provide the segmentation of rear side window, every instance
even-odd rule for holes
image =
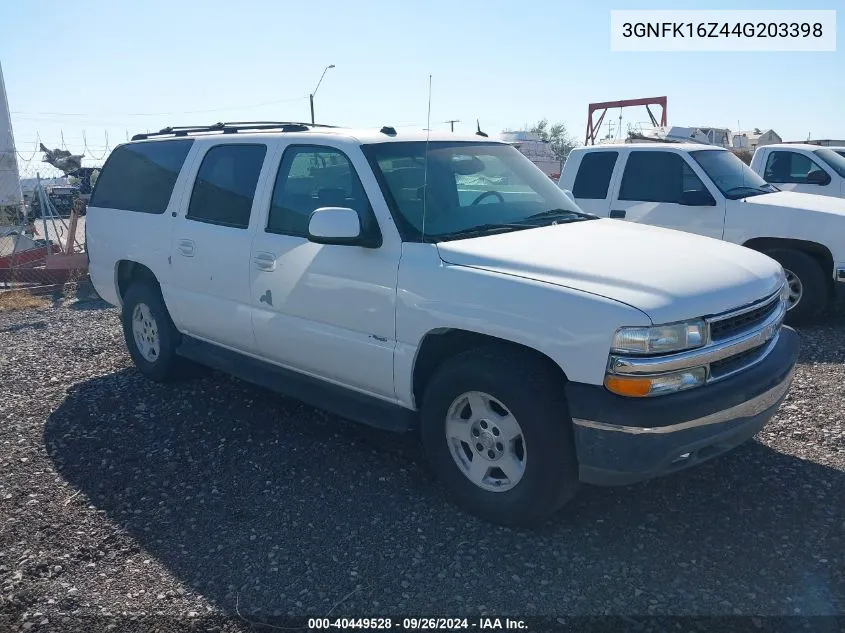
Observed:
[[[192,220],[236,228],[244,229],[248,227],[252,204],[258,180],[266,153],[266,144],[225,144],[213,147],[205,154],[195,181],[186,217]]]
[[[582,158],[574,184],[572,192],[575,198],[588,199],[606,199],[610,181],[618,156],[618,152],[612,151],[598,151],[585,154]]]
[[[190,138],[126,144],[118,147],[111,154],[98,178],[89,206],[158,214],[163,213],[168,205],[178,176],[193,142]]]

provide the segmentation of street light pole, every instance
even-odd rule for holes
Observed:
[[[336,68],[334,64],[326,66],[314,91],[309,95],[311,116],[311,122],[313,126],[315,124],[314,105],[314,97],[328,69]]]

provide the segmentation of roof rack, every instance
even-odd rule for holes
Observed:
[[[278,129],[284,132],[294,132],[307,131],[312,128],[334,128],[338,126],[283,121],[254,121],[250,122],[219,122],[211,125],[189,126],[169,126],[157,132],[141,133],[133,135],[131,139],[133,141],[165,136],[172,136],[181,137],[196,134],[218,132],[229,134],[247,131],[274,130]]]

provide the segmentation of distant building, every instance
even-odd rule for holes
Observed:
[[[823,139],[817,140],[786,141],[786,143],[793,144],[806,144],[822,146],[845,147],[845,140]]]
[[[781,143],[782,139],[777,133],[770,129],[762,130],[755,128],[753,130],[747,131],[738,131],[733,136],[732,146],[736,149],[746,149],[753,152],[758,147],[771,144]]]
[[[728,148],[732,146],[731,130],[724,128],[706,127],[700,126],[695,128],[706,136],[709,144]]]
[[[560,176],[562,161],[555,156],[550,143],[535,133],[528,131],[505,131],[500,134],[500,139],[513,146],[551,178],[556,180]]]

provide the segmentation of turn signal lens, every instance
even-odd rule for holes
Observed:
[[[706,382],[706,370],[703,366],[683,371],[646,377],[636,376],[629,376],[607,375],[604,383],[606,388],[615,394],[630,397],[645,397],[669,394],[700,386]]]
[[[648,396],[651,390],[651,380],[647,378],[624,377],[608,375],[605,379],[605,385],[608,390],[619,395],[633,397],[643,397]]]

